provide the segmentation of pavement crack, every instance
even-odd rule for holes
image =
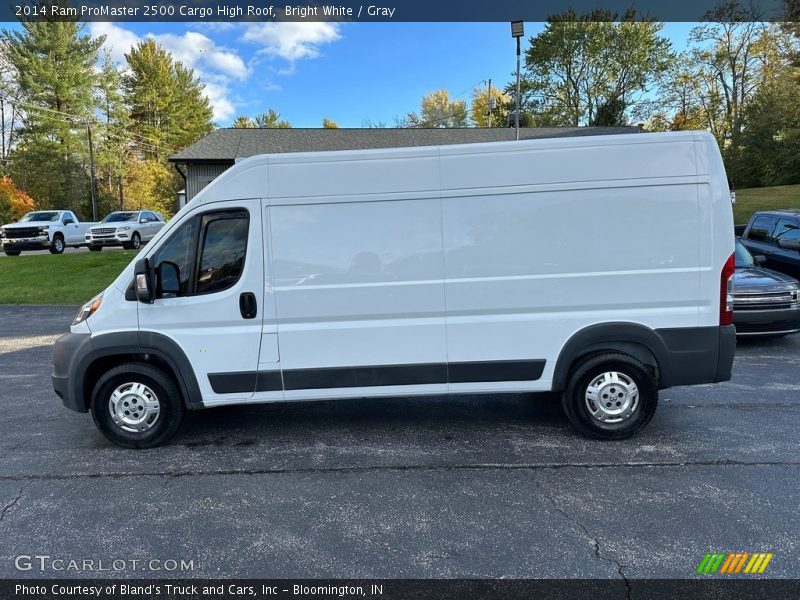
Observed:
[[[607,562],[615,567],[625,586],[625,596],[626,600],[631,600],[632,596],[631,584],[624,570],[625,566],[618,561],[603,554],[599,538],[591,534],[585,525],[579,520],[567,512],[567,510],[561,507],[553,496],[547,492],[541,482],[534,478],[534,483],[541,495],[552,504],[555,510],[582,532],[583,536],[590,542],[593,548],[595,559]]]
[[[7,513],[10,511],[19,503],[23,496],[23,490],[22,486],[19,490],[18,494],[11,502],[4,506],[0,512],[0,523],[5,519]]]
[[[800,466],[800,461],[738,461],[726,460],[662,462],[576,463],[481,463],[446,465],[387,465],[296,467],[234,468],[210,470],[152,471],[116,471],[89,473],[47,473],[0,475],[0,481],[55,481],[77,479],[161,477],[168,478],[226,476],[242,476],[328,474],[388,472],[443,472],[466,471],[556,471],[564,469],[585,469],[590,470],[644,468],[683,468],[716,466],[721,467],[766,467],[775,466],[796,467]]]

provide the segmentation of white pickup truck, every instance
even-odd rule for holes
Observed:
[[[4,252],[9,256],[17,256],[24,250],[38,250],[47,249],[53,254],[61,254],[67,246],[78,247],[86,244],[85,236],[90,227],[97,224],[93,222],[80,222],[72,211],[64,210],[46,210],[27,213],[17,222],[0,227],[0,240]]]

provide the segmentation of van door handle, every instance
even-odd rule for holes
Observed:
[[[257,317],[257,301],[254,293],[250,292],[245,292],[240,295],[239,301],[241,316],[246,319],[251,319]]]

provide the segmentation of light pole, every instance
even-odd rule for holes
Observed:
[[[516,140],[519,140],[519,127],[520,105],[520,58],[521,54],[520,49],[520,40],[524,33],[524,22],[520,20],[511,22],[511,31],[512,37],[516,39],[516,105],[515,118]]]

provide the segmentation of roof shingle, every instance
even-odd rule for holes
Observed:
[[[360,128],[346,129],[302,128],[280,129],[254,128],[222,128],[212,132],[200,140],[171,157],[171,162],[231,162],[237,159],[261,154],[278,153],[347,150],[420,146],[430,146],[484,142],[511,141],[515,138],[514,128],[442,128],[432,129],[410,128]],[[574,127],[520,128],[520,139],[526,139],[632,133],[640,131],[638,127]]]

